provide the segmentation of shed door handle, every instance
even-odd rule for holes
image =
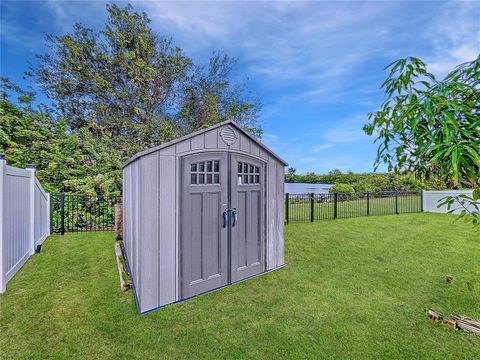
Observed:
[[[227,225],[228,217],[228,209],[224,211],[222,215],[223,217],[223,227],[224,229]]]
[[[233,214],[233,218],[232,227],[235,227],[237,220],[237,213],[236,208],[235,208],[231,210]]]

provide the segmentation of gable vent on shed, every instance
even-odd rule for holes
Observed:
[[[223,128],[220,133],[220,136],[227,146],[229,146],[233,145],[236,141],[237,140],[237,136],[235,132],[232,127],[228,126],[227,126]]]

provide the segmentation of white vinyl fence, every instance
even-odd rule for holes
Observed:
[[[0,157],[0,293],[5,292],[7,283],[35,251],[35,247],[41,244],[50,235],[50,195],[45,192],[36,177],[34,168],[21,169],[6,165],[6,161]]]
[[[473,190],[442,190],[438,191],[423,191],[422,199],[423,205],[423,211],[428,212],[443,213],[447,213],[448,209],[447,205],[441,206],[443,207],[438,208],[439,202],[442,198],[443,199],[448,196],[457,196],[463,194],[470,196],[472,196]],[[451,209],[458,208],[461,206],[455,203]],[[458,214],[461,210],[457,210],[453,213]]]

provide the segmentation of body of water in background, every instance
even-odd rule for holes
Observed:
[[[325,194],[329,192],[329,189],[334,185],[330,184],[323,184],[303,183],[284,183],[284,193],[295,194],[305,194],[310,193],[321,194]]]

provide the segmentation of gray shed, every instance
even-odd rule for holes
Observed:
[[[123,169],[124,247],[139,312],[145,313],[171,303],[181,301],[284,266],[284,240],[283,236],[284,218],[283,198],[285,162],[232,121],[226,121],[175,140],[136,154],[126,164]]]

